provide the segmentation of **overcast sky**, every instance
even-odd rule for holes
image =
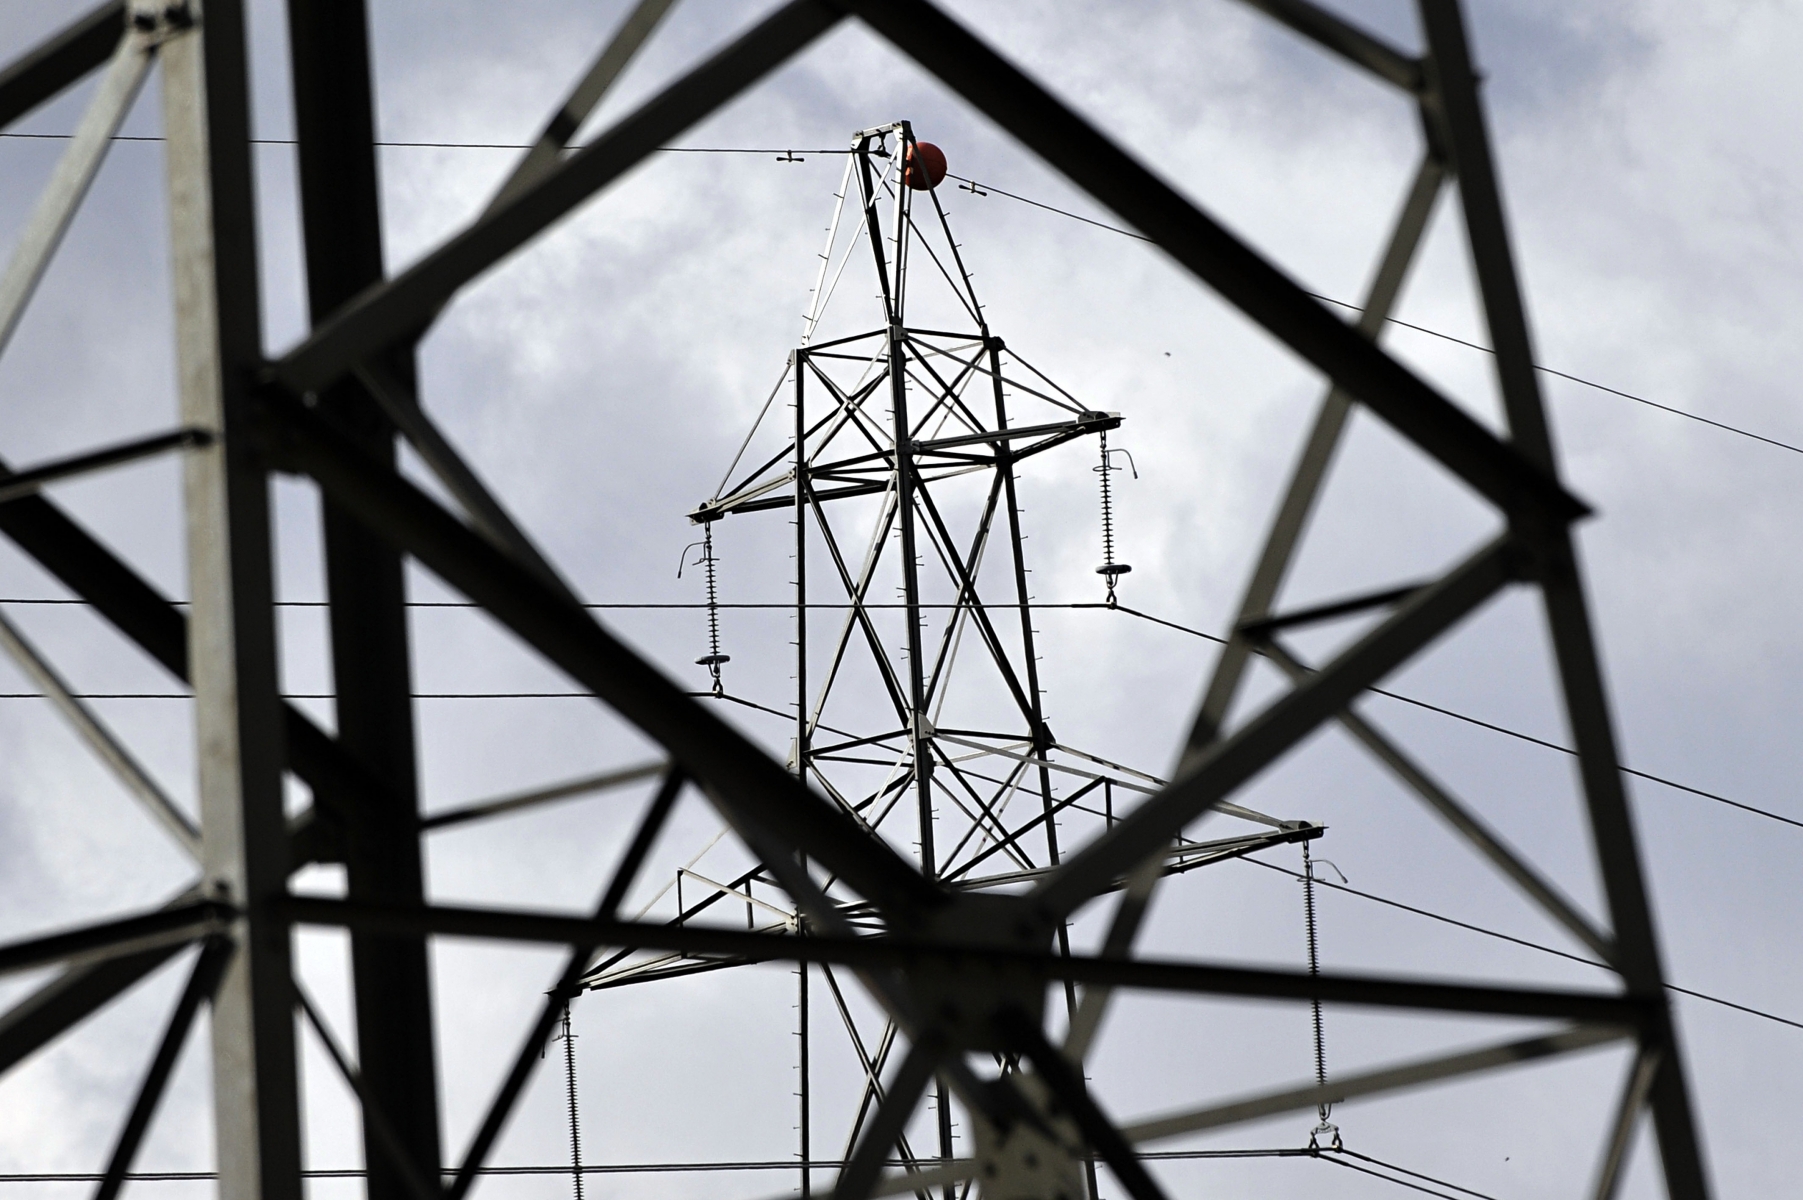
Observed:
[[[828,154],[859,128],[904,118],[990,191],[939,190],[997,334],[1092,408],[1121,412],[1139,477],[1118,484],[1123,602],[1189,629],[1222,632],[1322,388],[1320,379],[1144,242],[1004,197],[1000,189],[1108,223],[1114,219],[863,28],[848,23],[679,143],[803,154],[661,154],[463,293],[422,346],[423,395],[442,426],[588,600],[623,603],[698,602],[701,581],[675,565],[695,533],[683,514],[712,492],[797,340],[843,160]],[[1633,396],[1803,447],[1795,399],[1801,164],[1796,73],[1803,14],[1781,3],[1473,3],[1469,17],[1540,362],[1569,376],[1543,378],[1565,476],[1598,511],[1579,536],[1625,759],[1631,767],[1802,820],[1793,715],[1803,683],[1803,559],[1792,553],[1803,453],[1636,403]],[[1357,302],[1421,151],[1407,103],[1227,0],[1137,5],[950,2],[950,9],[1317,294]],[[788,1159],[795,1151],[793,974],[761,967],[593,995],[575,1005],[585,1156],[600,1162]],[[0,458],[17,467],[175,423],[161,145],[119,142],[0,366]],[[184,887],[190,868],[39,699],[0,699],[0,905],[8,938],[139,909]],[[531,138],[625,11],[621,3],[371,1],[383,141],[515,144]],[[1637,778],[1630,787],[1672,982],[1803,1021],[1793,943],[1803,831]],[[1614,1050],[1337,1110],[1348,1147],[1498,1197],[1577,1195],[1589,1179],[1624,1063]],[[1580,951],[1343,736],[1327,731],[1246,790],[1245,803],[1331,827],[1316,847],[1356,888],[1566,952]],[[1374,420],[1358,415],[1284,600],[1299,605],[1442,571],[1491,533],[1496,518]],[[1061,740],[1152,772],[1167,772],[1215,650],[1206,640],[1119,612],[1042,612],[1046,710]],[[1120,1003],[1092,1062],[1098,1094],[1123,1120],[1309,1078],[1306,1009],[1137,998]],[[166,971],[0,1085],[0,1171],[96,1169],[183,975]],[[573,699],[419,700],[424,804],[430,810],[644,758],[647,743],[593,704]],[[1803,1031],[1681,996],[1676,1007],[1712,1174],[1723,1197],[1784,1193]],[[1590,911],[1602,912],[1567,756],[1376,696],[1361,705]],[[634,816],[641,789],[434,837],[427,869],[434,898],[576,911],[592,905]],[[435,951],[447,1154],[458,1155],[560,956],[451,942]],[[1554,743],[1567,743],[1537,605],[1511,592],[1385,686]],[[1339,892],[1318,898],[1325,966],[1603,987],[1602,971]],[[1283,873],[1229,862],[1168,886],[1143,944],[1158,953],[1299,967],[1304,955],[1301,888]],[[267,344],[273,355],[304,333],[283,16],[275,2],[252,4],[258,173]],[[518,152],[396,145],[380,152],[389,267],[411,262],[481,211]],[[1040,601],[1101,599],[1093,447],[1084,442],[1022,473],[1028,561]],[[10,545],[0,545],[0,604],[90,693],[172,692],[174,683],[78,605],[4,603],[66,596]],[[176,467],[158,461],[51,491],[173,598],[186,595]],[[469,610],[415,609],[417,691],[564,691],[568,682]],[[1505,1037],[1531,1025],[1327,1012],[1330,1073]],[[587,130],[599,130],[771,6],[683,0]],[[1384,1196],[1395,1187],[1306,1159],[1159,1163],[1174,1194]],[[1397,313],[1412,325],[1483,343],[1452,193],[1446,196]],[[790,699],[789,614],[729,609],[722,623],[733,691],[778,706]],[[772,513],[719,527],[723,598],[776,602],[789,596],[788,525]],[[211,1159],[204,1038],[195,1038],[140,1163],[147,1169],[204,1169]],[[186,702],[120,698],[95,705],[184,804],[193,794]],[[815,987],[815,1154],[841,1151],[858,1076],[829,993]],[[705,617],[694,610],[612,610],[603,619],[690,687],[704,684]],[[1498,421],[1486,354],[1395,326],[1384,342],[1486,422]],[[344,1089],[310,1046],[305,1085],[312,1166],[355,1167],[361,1154]],[[307,601],[323,595],[312,489],[277,483],[281,595]],[[542,1068],[495,1162],[566,1162],[561,1066]],[[0,237],[16,237],[62,143],[0,138]],[[748,1197],[779,1194],[790,1173],[610,1176],[597,1193]],[[289,607],[282,615],[288,690],[330,692],[319,610]],[[720,826],[691,798],[661,842],[634,903],[646,903]],[[306,982],[350,1040],[343,942],[312,932],[298,938]],[[1313,1122],[1304,1113],[1169,1148],[1294,1148]],[[59,7],[2,0],[0,49],[21,52],[65,19]],[[1403,0],[1338,6],[1409,48],[1418,36]],[[91,82],[23,120],[17,132],[67,133],[91,96]],[[568,1178],[488,1181],[491,1196],[567,1196]],[[125,132],[160,133],[159,75],[153,74]],[[780,756],[788,726],[729,709],[728,716]],[[1660,1193],[1644,1136],[1624,1195]],[[732,872],[744,857],[727,839],[696,870]],[[199,1184],[143,1183],[142,1196],[207,1195]],[[456,598],[417,572],[414,599]],[[299,886],[330,892],[340,878],[316,869]],[[52,1194],[48,1184],[0,1184],[0,1195]],[[351,1196],[351,1183],[319,1181],[314,1196]],[[0,666],[0,693],[35,690]],[[1324,655],[1350,628],[1303,645]]]

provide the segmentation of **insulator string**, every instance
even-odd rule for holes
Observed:
[[[723,664],[730,661],[730,656],[721,652],[717,574],[717,561],[714,551],[712,537],[713,521],[704,524],[704,538],[700,544],[702,551],[699,562],[703,566],[706,592],[705,604],[708,620],[708,653],[694,661],[708,669],[712,680],[712,692],[717,697],[725,695],[720,670]],[[694,549],[694,543],[683,551],[686,564],[688,549]],[[679,564],[678,577],[681,576],[682,564]]]
[[[1116,586],[1119,576],[1131,572],[1131,565],[1115,562],[1114,529],[1111,474],[1120,469],[1111,463],[1111,453],[1126,453],[1121,450],[1111,451],[1108,446],[1106,429],[1099,432],[1100,464],[1093,469],[1099,476],[1103,563],[1095,572],[1104,577],[1106,584],[1106,602],[1109,608],[1117,607]]]
[[[570,1007],[567,1001],[562,1014],[561,1031],[565,1058],[571,1151],[572,1174],[575,1200],[583,1200],[583,1170],[580,1146],[579,1117],[576,1068]]]
[[[1310,977],[1319,977],[1319,944],[1315,902],[1315,878],[1308,841],[1302,842],[1303,878],[1308,969]],[[1317,1085],[1325,1088],[1327,1081],[1323,1017],[1321,1001],[1318,996],[1311,999],[1314,1065]],[[1329,1121],[1332,1104],[1323,1102],[1317,1105],[1319,1123],[1310,1135],[1310,1147],[1318,1146],[1318,1135],[1331,1132],[1335,1149],[1340,1145],[1339,1129]]]

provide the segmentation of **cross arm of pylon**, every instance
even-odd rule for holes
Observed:
[[[804,937],[714,926],[609,920],[521,910],[438,905],[393,905],[294,895],[280,901],[283,916],[297,924],[576,946],[612,946],[729,955],[760,962],[805,961],[830,963],[868,970],[954,970],[974,979],[1064,980],[1151,991],[1299,1001],[1315,1000],[1373,1008],[1567,1020],[1614,1029],[1656,1029],[1662,1013],[1659,1000],[1593,990],[1536,988],[1358,974],[1253,968],[1181,960],[1103,957],[972,944],[940,937]]]

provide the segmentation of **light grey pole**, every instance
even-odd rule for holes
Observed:
[[[216,436],[185,459],[184,493],[191,596],[189,651],[195,718],[206,888],[244,910],[233,931],[237,949],[216,993],[211,1021],[219,1193],[225,1200],[299,1200],[301,1159],[289,931],[272,906],[285,893],[288,858],[282,800],[283,749],[273,606],[268,478],[247,431],[248,388],[261,355],[243,15],[238,0],[208,0],[204,13],[189,8],[192,28],[171,38],[162,50],[180,406],[184,422]]]

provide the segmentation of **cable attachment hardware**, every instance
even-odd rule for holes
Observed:
[[[719,608],[717,589],[716,557],[714,553],[712,538],[712,521],[704,524],[704,540],[685,546],[676,577],[681,578],[683,567],[688,564],[688,552],[699,545],[703,552],[695,561],[704,567],[708,621],[709,652],[694,661],[710,671],[713,694],[717,697],[725,695],[720,670],[723,664],[731,661],[730,656],[722,653],[720,647]]]
[[[1118,448],[1110,450],[1107,440],[1107,429],[1099,432],[1100,464],[1092,469],[1099,475],[1100,484],[1101,524],[1104,562],[1095,571],[1106,580],[1106,603],[1111,609],[1117,606],[1116,587],[1119,576],[1130,573],[1133,568],[1128,564],[1115,562],[1114,525],[1111,480],[1112,472],[1123,469],[1111,463],[1111,455],[1118,453],[1126,456],[1134,478],[1138,478],[1136,465],[1128,451]]]

